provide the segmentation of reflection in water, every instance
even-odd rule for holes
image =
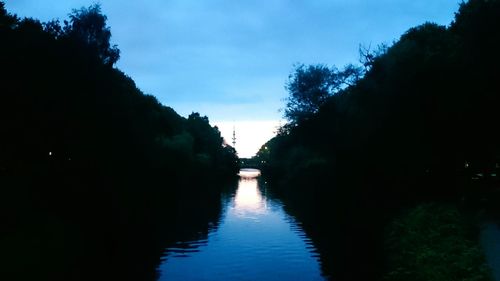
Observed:
[[[223,202],[224,211],[218,228],[212,228],[209,232],[208,237],[196,241],[180,242],[173,246],[166,249],[163,263],[159,266],[160,280],[323,280],[320,270],[318,254],[313,244],[293,218],[286,214],[281,203],[263,196],[255,177],[241,177],[236,193]]]
[[[237,216],[245,217],[249,218],[256,214],[263,214],[267,211],[266,200],[264,200],[260,191],[258,188],[258,183],[256,179],[241,179],[239,183],[238,188],[234,197],[234,204],[233,209]]]

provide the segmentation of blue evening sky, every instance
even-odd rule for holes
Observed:
[[[154,95],[164,104],[172,107],[180,114],[186,116],[193,111],[198,111],[220,127],[227,140],[232,132],[232,123],[238,130],[241,147],[236,146],[241,156],[249,156],[270,137],[281,116],[279,109],[283,107],[286,94],[284,85],[294,63],[323,63],[340,67],[348,63],[356,63],[359,57],[358,48],[360,44],[375,46],[381,43],[391,43],[409,28],[430,21],[445,25],[451,22],[461,0],[246,0],[147,0],[141,1],[101,0],[102,8],[112,32],[112,41],[121,51],[121,58],[117,66],[132,78],[143,92]],[[93,0],[5,0],[7,11],[22,17],[32,17],[45,21],[56,18],[65,19],[72,9],[93,4]],[[246,130],[243,124],[249,124],[254,121],[258,131]],[[252,138],[252,144],[242,144]]]

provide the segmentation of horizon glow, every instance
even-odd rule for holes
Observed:
[[[236,148],[239,158],[249,158],[255,155],[263,144],[273,137],[274,137],[279,126],[284,124],[284,120],[269,120],[251,121],[217,121],[211,122],[211,124],[218,127],[220,132],[226,143],[232,145],[233,127],[235,128],[236,136]]]

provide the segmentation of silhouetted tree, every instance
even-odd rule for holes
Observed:
[[[5,28],[11,28],[17,21],[18,20],[16,16],[11,15],[7,12],[5,8],[5,4],[2,2],[0,2],[0,29]]]
[[[110,43],[111,33],[110,28],[106,25],[107,17],[101,13],[101,8],[99,4],[95,4],[87,8],[74,9],[70,15],[70,22],[66,24],[64,29],[67,36],[80,41],[94,51],[95,51],[104,64],[108,65],[112,65],[118,61],[119,57],[119,50],[116,45],[111,45]]]
[[[377,46],[375,50],[371,50],[371,45],[368,46],[360,45],[358,49],[359,55],[359,62],[363,65],[364,69],[365,72],[370,70],[373,64],[376,57],[380,57],[382,55],[387,51],[388,47],[386,44],[381,44]]]
[[[0,276],[13,275],[18,279],[60,280],[155,280],[155,270],[165,243],[181,225],[175,214],[187,214],[194,219],[218,214],[209,210],[218,210],[221,183],[235,177],[238,167],[235,151],[224,146],[220,132],[209,125],[208,118],[195,114],[190,118],[184,118],[152,96],[142,94],[131,78],[112,66],[118,58],[118,49],[109,43],[111,34],[98,5],[73,11],[68,22],[62,28],[58,20],[42,23],[34,19],[19,19],[5,11],[4,4],[0,2],[0,166],[0,220],[2,224],[1,237]],[[193,202],[194,198],[200,198],[198,203],[181,204],[180,202]],[[25,272],[24,264],[30,264],[31,271]],[[201,221],[196,227],[207,227]],[[26,256],[24,248],[32,254]]]
[[[318,111],[320,107],[328,98],[344,88],[352,84],[360,78],[360,69],[352,65],[346,66],[344,70],[340,71],[335,67],[330,67],[320,64],[307,66],[300,64],[295,66],[294,71],[290,74],[285,87],[289,94],[286,100],[286,106],[284,110],[284,115],[292,124],[296,124],[308,119]]]
[[[495,55],[500,41],[500,0],[470,0],[462,3],[450,27],[427,23],[411,28],[390,46],[373,51],[368,48],[360,48],[361,61],[365,68],[361,76],[349,75],[349,71],[318,65],[309,66],[299,65],[289,77],[286,87],[289,92],[284,115],[290,122],[278,135],[263,146],[256,157],[262,164],[263,174],[269,176],[271,185],[296,206],[301,206],[304,220],[312,224],[311,234],[322,228],[327,234],[315,241],[340,255],[332,265],[339,280],[373,280],[383,266],[375,264],[384,254],[378,246],[386,220],[403,208],[419,203],[431,201],[460,202],[474,192],[480,193],[498,184],[497,176],[500,163],[500,133],[495,129],[499,124],[500,88],[497,80],[500,57]],[[364,263],[374,265],[358,271],[359,255],[355,253],[362,251],[370,261]],[[342,77],[351,77],[347,84]]]

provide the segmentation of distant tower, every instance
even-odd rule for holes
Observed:
[[[233,135],[232,140],[233,148],[235,148],[236,144],[236,137],[235,128],[233,125]]]

